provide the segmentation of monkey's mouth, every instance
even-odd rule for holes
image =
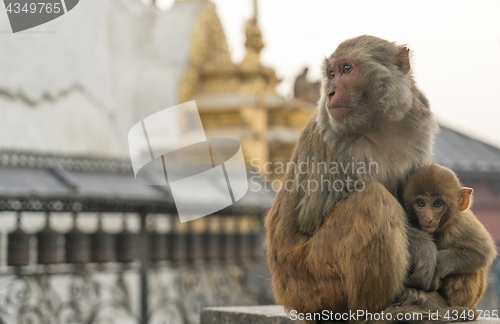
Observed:
[[[333,118],[337,118],[342,117],[349,112],[352,108],[353,107],[343,106],[334,106],[332,107],[328,107],[328,110],[330,114]]]
[[[329,110],[334,109],[344,108],[346,109],[350,109],[353,107],[343,106],[339,106],[341,105],[337,106],[329,107]]]
[[[430,227],[421,226],[422,229],[429,233],[433,233],[435,232],[437,228],[436,226]]]

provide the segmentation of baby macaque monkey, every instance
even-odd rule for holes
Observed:
[[[431,234],[437,246],[438,251],[437,262],[431,286],[431,291],[437,290],[452,306],[463,306],[474,310],[486,288],[486,274],[497,254],[496,247],[491,236],[468,208],[471,202],[472,189],[462,187],[455,173],[448,168],[435,164],[420,168],[410,175],[403,193],[404,207],[412,224]]]
[[[405,209],[410,216],[414,217],[409,219],[422,229],[431,234],[444,226],[451,216],[459,215],[470,206],[473,189],[464,187],[461,187],[455,174],[450,169],[434,164],[431,165],[421,168],[411,175],[405,189]]]

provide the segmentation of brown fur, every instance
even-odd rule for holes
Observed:
[[[426,98],[416,86],[409,68],[408,49],[371,36],[361,36],[341,43],[335,53],[325,61],[325,74],[322,81],[322,92],[318,107],[301,134],[291,159],[292,163],[344,162],[378,162],[378,172],[350,175],[352,180],[363,180],[366,184],[365,191],[351,191],[318,190],[309,193],[299,184],[303,181],[346,180],[347,174],[324,172],[301,172],[290,166],[283,180],[285,185],[290,181],[293,185],[281,188],[265,221],[268,245],[268,260],[271,272],[276,301],[283,304],[287,310],[295,310],[299,312],[364,310],[372,312],[380,312],[392,304],[403,291],[410,258],[408,248],[406,217],[403,208],[394,197],[410,172],[419,167],[429,164],[431,160],[433,134],[437,128]],[[327,68],[340,57],[352,58],[356,65],[358,75],[341,92],[327,75]],[[344,98],[353,109],[347,111],[346,118],[333,118],[327,107],[332,98]],[[432,298],[422,291],[424,299]],[[402,301],[401,307],[412,303]]]
[[[490,235],[469,209],[462,211],[460,203],[462,186],[454,173],[450,169],[433,164],[418,170],[409,177],[404,192],[404,201],[405,209],[414,222],[417,216],[412,203],[420,196],[424,195],[441,199],[447,208],[444,215],[441,219],[437,230],[433,233],[438,249],[438,255],[436,268],[431,289],[436,289],[453,306],[461,306],[474,309],[481,298],[486,288],[486,276],[487,270],[493,262],[497,254],[495,244]]]
[[[320,183],[324,179],[345,181],[347,175],[354,180],[377,181],[383,184],[389,192],[395,195],[401,183],[413,169],[430,163],[431,159],[433,135],[437,128],[426,98],[415,86],[411,71],[403,75],[396,66],[396,57],[400,47],[392,43],[370,36],[362,36],[342,43],[331,57],[325,61],[325,69],[328,62],[340,56],[348,56],[351,50],[354,57],[364,63],[360,79],[348,95],[356,109],[349,118],[334,120],[326,109],[327,91],[330,82],[325,76],[322,80],[322,92],[317,111],[313,115],[300,136],[296,149],[292,155],[292,162],[305,162],[312,163],[312,157],[317,161],[329,162],[333,161],[346,163],[352,161],[366,163],[373,161],[378,163],[378,173],[362,175],[354,174],[333,174],[320,172],[292,175],[300,180],[314,180]],[[309,235],[314,234],[333,205],[345,196],[344,193],[322,191],[310,196],[299,193],[299,211],[298,220],[301,231]]]
[[[425,291],[429,291],[431,287],[437,261],[437,257],[438,253],[437,248],[430,234],[413,227],[409,227],[407,231],[408,241],[412,244],[408,244],[410,255],[410,263],[408,276],[405,281],[405,286],[409,288],[414,288]]]

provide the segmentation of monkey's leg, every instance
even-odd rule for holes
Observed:
[[[486,288],[486,270],[482,270],[477,273],[449,275],[445,277],[439,291],[448,301],[453,306],[459,306],[468,307],[472,309],[475,309],[478,302],[481,298]]]
[[[345,200],[338,203],[325,223],[326,227],[331,226],[336,235],[340,236],[340,242],[336,254],[341,271],[343,286],[348,302],[348,308],[353,311],[358,310],[373,312],[380,312],[393,302],[396,296],[403,288],[403,283],[406,276],[409,260],[409,253],[407,249],[406,224],[404,211],[396,199],[379,182],[369,182],[362,192],[354,192]]]

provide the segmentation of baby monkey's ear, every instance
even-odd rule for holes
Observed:
[[[403,72],[403,74],[407,74],[410,70],[411,66],[410,63],[410,59],[409,55],[410,51],[408,48],[403,46],[402,48],[401,46],[397,55],[397,60],[396,65],[401,72]]]
[[[471,201],[471,195],[473,191],[473,189],[471,188],[464,187],[460,189],[460,200],[459,204],[460,206],[460,210],[462,211],[466,210],[469,206]]]

